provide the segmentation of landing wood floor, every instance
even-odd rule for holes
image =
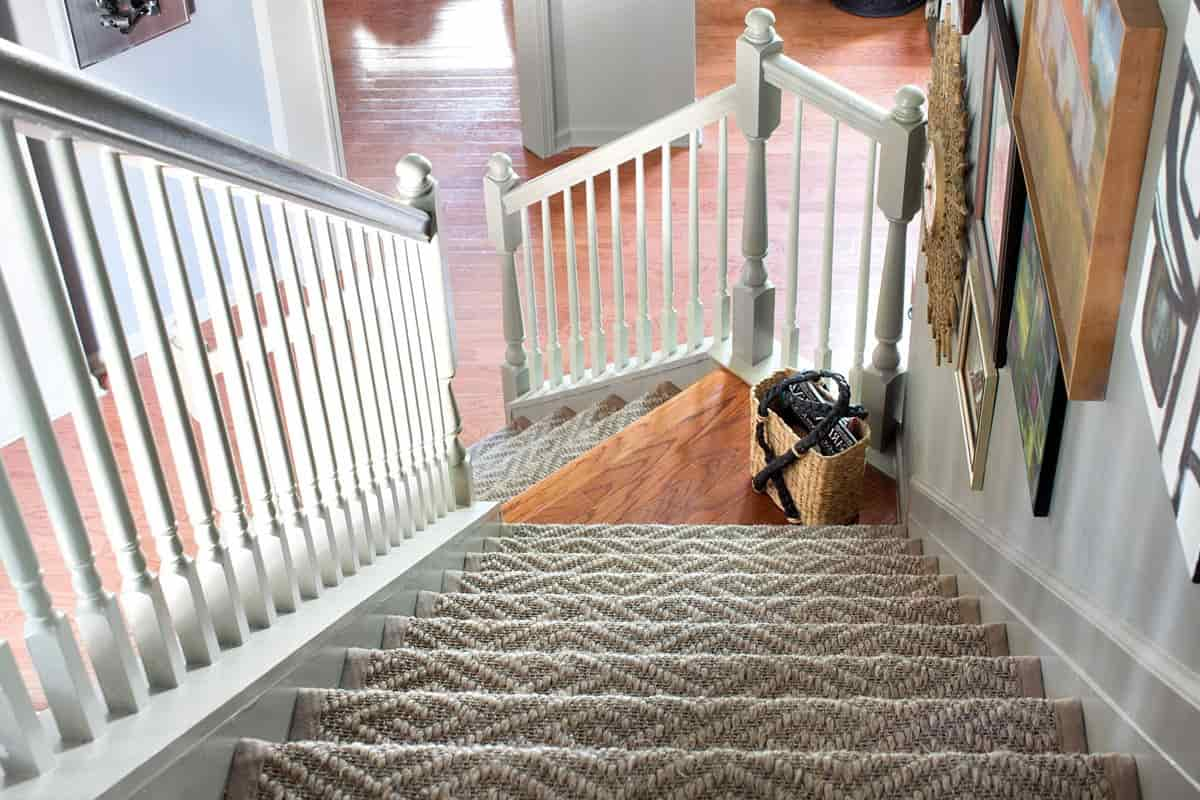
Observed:
[[[510,3],[506,0],[325,0],[351,179],[390,194],[394,161],[408,151],[422,152],[432,160],[443,191],[459,345],[459,372],[456,386],[468,444],[504,424],[498,369],[503,357],[498,264],[486,240],[481,182],[488,156],[498,149],[509,154],[522,177],[535,176],[573,157],[574,151],[544,161],[521,149]],[[860,19],[835,11],[827,0],[780,0],[774,7],[788,54],[888,106],[899,84],[927,82],[929,57],[921,14],[888,21]],[[858,263],[857,231],[862,209],[863,142],[855,136],[843,136],[837,212],[840,226],[835,249],[834,344],[848,344],[854,304],[853,279]],[[802,349],[816,344],[808,308],[815,292],[830,125],[813,114],[806,116],[801,224],[801,293]],[[31,533],[56,608],[70,612],[75,600],[24,443],[19,441],[0,450]],[[733,82],[733,45],[751,1],[697,0],[698,96]],[[71,419],[65,416],[54,424],[106,587],[117,592],[120,580]],[[781,284],[790,153],[791,107],[770,147],[771,276]],[[100,402],[151,570],[158,570],[158,560],[111,395]],[[186,548],[196,552],[145,358],[136,364]],[[686,151],[673,153],[676,307],[686,319]],[[39,705],[43,703],[22,642],[23,618],[7,576],[0,572],[0,637],[11,644]],[[652,307],[660,308],[659,167],[656,156],[647,159],[647,197]],[[736,273],[743,185],[744,145],[730,125],[730,272]],[[711,328],[711,299],[716,282],[712,226],[702,228],[702,290]],[[700,159],[704,220],[712,216],[716,147],[704,147]],[[606,226],[600,226],[604,286],[611,286]],[[565,287],[565,247],[559,235],[555,245],[559,287]],[[625,221],[625,263],[634,264],[632,217]],[[608,209],[607,180],[597,181],[598,208]],[[873,262],[876,284],[884,239],[877,234]],[[627,280],[627,316],[635,310],[634,281]],[[577,193],[576,220],[583,234],[583,193]],[[631,164],[620,175],[627,192],[634,186]],[[612,302],[606,299],[605,327],[612,330]],[[742,470],[744,459],[732,458],[730,469]],[[566,326],[565,292],[558,316]],[[591,324],[584,302],[583,328]],[[581,249],[578,261],[586,269],[586,253]]]

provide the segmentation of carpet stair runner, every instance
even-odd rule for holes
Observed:
[[[551,415],[531,424],[526,418],[519,418],[507,427],[471,446],[471,454],[476,497],[486,501],[505,501],[524,491],[655,409],[680,392],[674,384],[665,381],[649,393],[629,403],[614,395],[578,413],[564,407]]]
[[[1135,762],[1130,756],[1088,753],[1082,706],[1076,699],[1046,699],[1039,659],[1010,655],[1005,626],[982,621],[978,598],[959,596],[954,577],[939,574],[939,563],[896,526],[774,527],[704,526],[507,526],[465,559],[464,569],[447,573],[440,592],[419,592],[413,617],[387,617],[379,648],[348,651],[340,688],[299,690],[288,742],[241,741],[226,785],[229,798],[559,797],[670,798],[775,797],[845,800],[864,798],[1076,798],[1128,800],[1139,797]],[[511,434],[514,442],[536,426]]]

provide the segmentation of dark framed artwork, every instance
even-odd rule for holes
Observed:
[[[1200,48],[1200,10],[1194,2],[1188,18],[1159,174],[1152,227],[1150,231],[1131,330],[1132,343],[1166,485],[1188,569],[1193,581],[1200,582],[1200,335],[1200,204]]]
[[[1058,351],[1039,241],[1032,212],[1027,203],[1020,237],[1011,323],[1008,332],[1009,363],[1033,514],[1046,517],[1049,513],[1067,403],[1067,391]]]
[[[1013,95],[1016,79],[1018,51],[1015,30],[1002,0],[986,0],[989,44],[986,66],[978,153],[976,159],[976,182],[973,205],[975,217],[983,227],[982,253],[992,290],[993,356],[995,366],[1000,369],[1007,364],[1007,337],[1026,198],[1025,182],[1018,154],[1015,132],[1012,125]]]
[[[964,36],[969,35],[981,17],[982,13],[982,8],[984,0],[957,0],[959,15],[958,24],[959,32]]]
[[[1069,397],[1073,400],[1102,400],[1106,392],[1158,84],[1165,28],[1158,0],[1027,0],[1012,112],[1029,199],[1041,241],[1045,278]]]
[[[983,488],[999,375],[992,359],[993,349],[989,291],[978,237],[982,235],[981,225],[977,222],[972,235],[976,240],[966,269],[957,340],[955,376],[971,489],[977,491]]]

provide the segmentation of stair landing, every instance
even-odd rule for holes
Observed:
[[[727,369],[718,369],[683,391],[667,403],[508,502],[501,508],[504,521],[535,523],[786,524],[785,516],[768,498],[751,490],[749,476],[750,414],[747,384]],[[897,522],[897,486],[891,478],[867,465],[864,508],[859,520],[861,524],[884,524]]]

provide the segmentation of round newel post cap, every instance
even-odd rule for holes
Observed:
[[[922,108],[926,102],[926,95],[920,87],[911,84],[900,87],[894,95],[895,103],[892,113],[894,119],[902,123],[915,123],[920,121],[922,117]]]
[[[772,11],[762,6],[749,10],[745,17],[746,29],[743,36],[749,41],[755,43],[768,43],[774,38],[774,26],[776,18]]]
[[[488,162],[487,173],[487,177],[493,181],[499,183],[503,183],[508,181],[515,177],[511,158],[506,153],[500,152],[496,152],[491,155]]]
[[[395,174],[397,178],[397,190],[405,197],[415,197],[423,194],[431,188],[432,182],[430,176],[432,172],[432,165],[428,159],[418,153],[409,153],[397,162],[395,169]]]

